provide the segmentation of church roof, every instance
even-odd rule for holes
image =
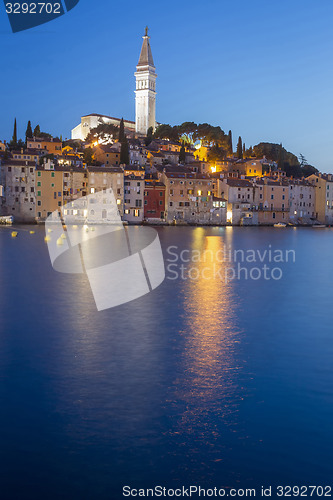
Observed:
[[[144,37],[143,38],[143,42],[139,59],[138,66],[151,66],[155,67],[154,64],[152,53],[149,41],[148,31],[146,28],[146,33]]]

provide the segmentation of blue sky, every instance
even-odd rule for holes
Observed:
[[[134,120],[134,72],[138,59],[145,25],[150,27],[151,44],[157,72],[157,121],[174,124],[185,121],[208,122],[233,132],[234,144],[240,134],[248,147],[262,141],[282,143],[290,152],[304,154],[308,161],[324,171],[333,172],[331,149],[333,133],[333,30],[333,2],[326,0],[315,1],[281,0],[274,2],[259,0],[228,0],[148,2],[142,1],[80,0],[79,4],[63,17],[37,28],[12,35],[3,4],[0,5],[1,68],[0,73],[1,102],[0,111],[0,139],[10,139],[15,115],[18,121],[18,133],[23,137],[28,119],[54,135],[70,136],[70,130],[79,123],[81,115],[95,112]]]

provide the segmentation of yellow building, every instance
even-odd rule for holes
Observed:
[[[324,174],[318,173],[310,176],[305,179],[315,186],[315,206],[316,218],[320,223],[325,224],[333,224],[333,174]]]
[[[44,220],[55,211],[59,209],[64,204],[63,187],[63,183],[64,169],[59,167],[54,167],[51,169],[44,170],[44,167],[38,166],[36,169],[36,173],[35,180],[36,184],[35,188],[36,194],[36,217],[37,221],[42,221]]]

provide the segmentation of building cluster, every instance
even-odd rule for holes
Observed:
[[[207,161],[200,148],[188,147],[184,158],[180,164],[181,144],[166,140],[155,139],[147,146],[143,138],[137,137],[129,140],[129,165],[120,164],[120,143],[98,144],[93,148],[94,165],[87,165],[84,160],[84,149],[76,150],[57,139],[27,139],[27,149],[8,151],[5,143],[0,143],[0,185],[1,215],[13,216],[17,222],[43,222],[49,215],[79,198],[111,188],[114,195],[119,213],[124,221],[130,223],[233,225],[270,225],[278,223],[310,225],[316,223],[333,225],[333,176],[318,173],[303,179],[288,178],[278,169],[276,164],[265,159],[251,158],[241,160],[231,157],[216,164]]]
[[[156,73],[148,33],[146,28],[135,76],[135,122],[98,114],[85,115],[72,131],[72,141],[63,142],[59,139],[47,136],[27,138],[25,148],[15,151],[0,140],[0,215],[12,216],[18,222],[42,222],[61,207],[68,206],[65,210],[71,211],[72,202],[88,195],[112,189],[118,212],[124,221],[130,223],[200,224],[267,225],[278,223],[309,224],[333,224],[333,175],[314,174],[305,179],[298,180],[287,178],[274,162],[264,158],[252,158],[238,159],[231,156],[215,162],[208,161],[211,152],[208,144],[189,145],[185,148],[181,143],[153,138],[156,127]],[[117,129],[122,127],[128,146],[125,165],[122,161],[123,142],[114,140],[112,136],[91,142],[92,130]],[[88,209],[83,209],[84,216],[89,220]]]

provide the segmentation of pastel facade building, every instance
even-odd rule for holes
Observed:
[[[318,221],[323,224],[333,224],[333,174],[314,174],[306,178],[315,188],[315,216]]]
[[[35,137],[27,140],[27,148],[30,149],[35,149],[40,150],[47,151],[48,154],[59,155],[63,154],[62,153],[62,142],[60,139],[56,138],[47,139]]]
[[[144,215],[144,200],[145,182],[144,178],[138,177],[133,175],[129,175],[124,177],[124,211],[123,220],[132,223],[139,223],[143,221]]]
[[[12,158],[2,162],[1,169],[1,183],[3,186],[4,202],[3,209],[4,215],[8,215],[13,216],[16,222],[33,222],[35,218],[35,172],[36,166],[35,161],[24,160],[18,160]]]
[[[36,214],[35,215],[37,222],[42,222],[55,211],[59,210],[64,203],[64,194],[63,189],[64,183],[63,181],[65,172],[63,167],[58,167],[50,163],[46,169],[42,166],[38,166],[36,169],[35,185],[36,195],[36,207],[35,205]]]
[[[144,217],[146,220],[157,219],[161,221],[165,219],[165,195],[166,189],[164,184],[154,179],[145,181],[144,202]]]
[[[104,191],[104,192],[108,189],[112,189],[114,195],[115,201],[117,205],[120,216],[124,215],[123,214],[124,208],[124,177],[123,170],[119,167],[98,167],[91,166],[87,167],[88,175],[88,194],[94,194],[100,191]]]
[[[289,186],[287,182],[271,180],[266,178],[262,179],[263,180],[254,181],[255,190],[254,191],[254,204],[256,205],[258,212],[258,223],[264,225],[272,225],[276,223],[289,223]]]
[[[120,163],[120,153],[117,148],[112,147],[108,145],[100,145],[95,148],[94,149],[94,157],[97,161],[106,166],[118,166]]]
[[[160,179],[166,187],[166,205],[165,217],[168,222],[206,223],[210,223],[212,219],[213,201],[212,182],[211,178],[203,174],[176,172],[162,172]]]
[[[316,216],[316,188],[312,184],[305,180],[289,180],[289,206],[290,214],[289,212],[290,222],[313,223]]]

